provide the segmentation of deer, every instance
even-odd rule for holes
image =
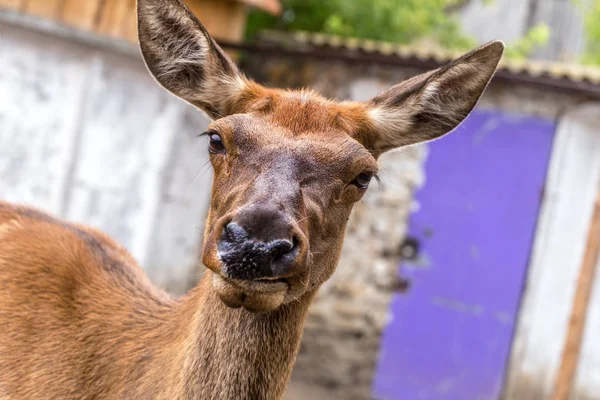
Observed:
[[[377,176],[379,156],[391,150],[439,138],[453,130],[471,113],[496,71],[505,47],[501,41],[491,42],[439,68],[403,81],[366,102],[330,100],[308,89],[287,90],[270,88],[246,78],[181,0],[137,0],[140,52],[151,75],[163,88],[206,113],[212,120],[204,135],[214,174],[210,204],[200,257],[207,271],[196,287],[177,298],[154,286],[132,256],[121,246],[97,229],[65,221],[30,207],[0,202],[0,399],[281,399],[285,392],[299,348],[306,314],[320,286],[332,276],[339,260],[347,221],[353,208]]]

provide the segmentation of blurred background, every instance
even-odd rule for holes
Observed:
[[[600,0],[184,0],[251,78],[272,86],[311,87],[332,98],[364,100],[414,74],[427,71],[488,40],[504,39],[508,46],[506,57],[477,109],[454,134],[430,144],[402,149],[381,158],[381,184],[373,186],[351,216],[341,265],[313,304],[288,395],[288,399],[424,399],[477,400],[600,399],[600,276],[597,272],[600,230]],[[178,295],[196,284],[204,269],[197,261],[212,177],[204,139],[196,138],[209,124],[205,115],[159,89],[146,71],[136,47],[135,0],[0,0],[0,199],[33,205],[60,216],[101,228],[126,246],[145,268],[153,281]]]

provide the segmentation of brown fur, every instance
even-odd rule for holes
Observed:
[[[125,250],[99,231],[64,222],[32,209],[0,203],[0,399],[277,399],[283,395],[297,353],[307,309],[318,288],[333,274],[339,259],[347,217],[365,190],[356,183],[358,175],[377,172],[377,156],[393,148],[439,137],[454,128],[471,111],[494,72],[504,46],[497,42],[483,47],[445,67],[400,84],[367,103],[333,102],[312,92],[268,89],[244,78],[180,0],[138,0],[141,49],[150,70],[162,86],[216,118],[208,130],[221,136],[226,151],[210,155],[215,174],[202,258],[209,270],[199,286],[179,300],[152,286],[140,268]],[[251,210],[267,206],[277,209],[294,230],[300,251],[290,272],[272,282],[232,280],[223,272],[217,245],[224,226],[244,212],[257,220],[253,222],[268,228],[269,222]]]
[[[0,399],[269,399],[279,397],[285,388],[280,377],[289,375],[301,332],[288,321],[304,319],[308,301],[292,303],[270,314],[251,314],[245,311],[228,309],[216,296],[207,280],[185,297],[177,300],[152,286],[140,268],[124,249],[103,234],[92,229],[63,222],[31,209],[0,203]]]

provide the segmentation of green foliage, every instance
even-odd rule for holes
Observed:
[[[585,64],[596,65],[600,65],[600,0],[588,0],[585,7],[581,7],[584,15],[584,23],[586,38],[586,51],[582,60]],[[581,6],[580,0],[575,2]]]
[[[250,16],[248,24],[248,36],[252,39],[262,29],[274,29],[286,31],[297,31],[320,32],[343,36],[363,38],[405,44],[425,39],[436,43],[446,48],[460,50],[467,50],[476,46],[476,41],[463,33],[459,22],[449,11],[465,4],[470,0],[282,0],[285,12],[282,17],[277,18],[255,11]],[[522,39],[507,45],[507,56],[513,58],[525,58],[534,50],[548,41],[551,32],[547,25],[541,24],[531,29]],[[484,4],[493,4],[495,0],[484,0]]]
[[[546,44],[550,37],[550,30],[549,26],[543,23],[540,23],[528,31],[525,36],[515,42],[508,45],[506,49],[506,56],[515,59],[524,59],[537,48]]]
[[[248,25],[248,33],[251,38],[261,29],[276,29],[288,31],[302,31],[319,32],[399,43],[409,43],[423,38],[431,39],[449,48],[467,48],[473,46],[474,41],[462,33],[458,20],[445,12],[446,9],[464,2],[464,0],[296,0],[283,0],[284,13],[282,18],[276,18],[257,12],[251,14]]]

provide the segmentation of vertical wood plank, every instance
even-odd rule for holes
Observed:
[[[59,13],[60,7],[63,1],[64,0],[27,0],[24,8],[26,13],[33,15],[39,16],[44,18],[53,19],[57,18]]]
[[[127,0],[105,0],[100,15],[99,24],[97,30],[98,33],[100,33],[115,37],[121,37],[123,30],[123,24],[130,6],[130,2]]]
[[[137,22],[136,4],[136,0],[128,0],[129,5],[125,17],[123,24],[123,28],[122,37],[127,40],[137,43],[138,39]]]
[[[87,30],[93,30],[96,26],[97,18],[100,8],[104,4],[103,0],[65,0],[61,18],[64,23],[79,28]]]
[[[211,0],[197,1],[188,2],[189,7],[202,23],[210,34],[216,39],[233,42],[239,42],[243,37],[243,32],[245,27],[246,17],[245,5],[241,3],[218,0]]]
[[[600,195],[598,195],[595,205],[593,217],[590,226],[585,254],[579,274],[567,336],[563,351],[561,363],[555,386],[553,400],[568,400],[571,392],[579,358],[581,352],[581,348],[587,313],[590,301],[596,271],[596,267],[600,250]]]
[[[200,20],[211,35],[219,41],[223,41],[233,43],[240,43],[243,39],[247,18],[246,5],[240,2],[216,0],[191,1],[188,5],[192,11]],[[226,53],[231,57],[234,62],[238,61],[238,53],[227,49]]]
[[[570,314],[575,297],[580,268],[583,262],[590,221],[592,217],[600,179],[600,138],[597,134],[598,118],[598,105],[578,106],[564,115],[559,123],[545,193],[542,211],[538,225],[533,252],[519,318],[519,323],[514,335],[513,346],[504,400],[545,399],[553,395],[554,386],[561,362],[562,353],[568,330]]]
[[[0,0],[0,8],[4,8],[15,9],[17,10],[22,8],[21,7],[25,4],[24,3],[25,0]]]
[[[598,260],[596,268],[596,275],[591,298],[587,313],[585,327],[577,369],[575,381],[571,393],[570,400],[589,400],[594,398],[600,391],[600,342],[598,339],[598,332],[600,332],[600,271],[600,260]]]
[[[600,342],[598,339],[598,332],[600,332],[600,271],[600,258],[596,263],[596,274],[593,285],[591,297],[587,312],[585,327],[582,340],[580,354],[576,371],[576,375],[569,399],[576,400],[589,400],[597,397],[600,392]],[[595,122],[594,126],[597,126],[600,121],[600,103],[588,104],[588,112]]]
[[[532,27],[535,24],[544,23],[549,27],[552,34],[546,44],[533,52],[532,57],[543,59],[552,59],[570,62],[577,62],[581,55],[585,50],[585,36],[583,19],[585,14],[581,10],[585,10],[587,0],[578,1],[546,0],[541,1],[537,0],[535,10],[531,18]]]

